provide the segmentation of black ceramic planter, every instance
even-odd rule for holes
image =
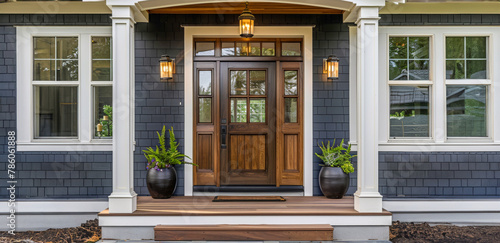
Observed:
[[[148,170],[146,179],[147,185],[148,190],[153,199],[165,199],[170,198],[173,194],[176,188],[177,180],[177,176],[175,168],[172,165],[171,167],[163,169],[160,172],[153,168]]]
[[[339,199],[343,197],[347,191],[349,186],[349,174],[344,173],[340,167],[322,167],[319,174],[319,182],[320,188],[323,194],[328,198],[335,199]]]

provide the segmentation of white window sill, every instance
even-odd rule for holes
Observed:
[[[500,143],[491,141],[487,142],[466,142],[455,142],[437,143],[431,142],[427,143],[413,142],[401,142],[397,143],[393,142],[379,143],[379,151],[382,152],[481,152],[496,151],[500,151]],[[357,144],[352,144],[351,151],[357,151]]]
[[[37,141],[26,143],[17,142],[17,150],[20,151],[63,151],[67,152],[76,151],[113,151],[112,140],[105,139],[97,141],[93,140],[92,142],[88,143],[84,143],[73,140],[69,141]]]

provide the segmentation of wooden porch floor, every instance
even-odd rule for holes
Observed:
[[[239,216],[258,216],[262,215],[291,216],[312,216],[317,215],[324,216],[328,215],[345,216],[389,216],[393,214],[385,210],[379,213],[360,213],[354,210],[354,202],[353,197],[346,197],[342,199],[329,199],[322,197],[288,196],[285,202],[212,202],[213,197],[205,197],[195,196],[191,197],[185,196],[179,196],[168,199],[153,199],[147,196],[138,197],[137,206],[137,210],[133,213],[109,213],[108,209],[101,212],[98,216]]]

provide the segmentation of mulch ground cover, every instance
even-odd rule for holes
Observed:
[[[409,223],[403,223],[396,220],[390,228],[390,238],[392,242],[418,243],[425,242],[454,243],[474,243],[478,242],[483,243],[500,243],[500,226],[464,226],[442,225],[431,226],[426,223],[419,224]]]
[[[500,226],[465,226],[441,225],[431,226],[426,223],[419,224],[409,223],[402,223],[396,220],[390,228],[390,241],[398,243],[425,243],[429,242],[450,243],[470,243],[474,242],[487,243],[500,243]],[[64,243],[72,242],[79,243],[92,243],[98,241],[101,237],[101,229],[98,225],[98,219],[90,220],[78,227],[58,229],[51,229],[44,231],[36,231],[16,232],[15,237],[5,232],[0,232],[0,242],[21,243],[43,242]]]
[[[21,243],[41,242],[46,243],[52,242],[55,243],[67,243],[71,242],[80,243],[92,243],[98,241],[101,237],[101,227],[98,226],[98,220],[97,219],[93,220],[90,220],[83,224],[79,227],[56,229],[49,229],[45,231],[37,231],[15,232],[15,235],[11,235],[4,231],[0,232],[0,242]]]

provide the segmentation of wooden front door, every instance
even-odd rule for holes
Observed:
[[[270,186],[303,185],[303,85],[301,39],[254,39],[250,41],[243,39],[214,39],[196,39],[193,70],[194,111],[193,109],[194,149],[193,160],[197,165],[193,172],[193,182],[195,186],[215,186],[234,185],[241,186],[264,185]]]
[[[275,137],[276,129],[276,93],[275,62],[222,62],[220,72],[220,98],[221,156],[221,185],[274,185],[276,181],[276,141]]]

